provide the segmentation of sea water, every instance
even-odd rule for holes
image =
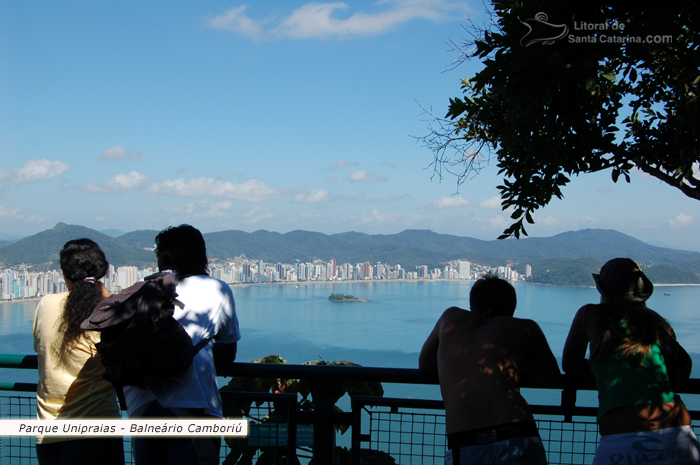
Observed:
[[[467,307],[471,281],[370,281],[366,282],[336,282],[233,286],[242,339],[239,343],[237,361],[242,362],[256,360],[266,355],[277,354],[294,364],[321,359],[327,361],[346,360],[371,367],[417,368],[421,347],[443,311],[450,306]],[[540,324],[558,361],[573,317],[580,306],[600,301],[596,288],[560,287],[515,283],[518,301],[515,317],[534,319]],[[700,286],[657,286],[647,305],[667,318],[675,330],[680,343],[690,354],[694,361],[693,377],[700,377]],[[0,353],[33,354],[32,320],[37,301],[0,303]],[[398,397],[440,399],[437,386],[385,385],[386,396]],[[34,370],[4,370],[0,371],[0,381],[36,382],[37,376]],[[532,403],[557,403],[559,395],[550,399],[552,392],[524,393]],[[333,293],[349,294],[369,302],[332,302],[327,299]],[[700,408],[700,402],[689,396],[683,396],[690,408]],[[594,394],[585,398],[596,406]]]

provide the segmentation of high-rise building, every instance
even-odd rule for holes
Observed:
[[[125,266],[117,268],[117,284],[122,290],[134,284],[138,279],[138,268],[134,266]]]
[[[470,277],[470,264],[468,261],[464,261],[460,260],[458,264],[459,279],[469,279]]]
[[[372,279],[372,266],[370,262],[366,262],[362,263],[361,268],[360,279],[364,280],[368,280]]]

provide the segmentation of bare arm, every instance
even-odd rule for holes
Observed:
[[[531,380],[544,385],[551,386],[556,386],[560,384],[561,380],[561,373],[556,359],[551,350],[543,332],[537,323],[531,320],[523,320],[527,325],[530,340],[528,345],[530,349],[528,356],[528,375]]]
[[[423,374],[436,376],[438,373],[438,368],[437,359],[439,343],[439,336],[442,316],[438,321],[422,348],[419,358],[419,369]]]
[[[225,365],[234,362],[236,358],[237,352],[237,343],[231,343],[227,344],[221,343],[215,343],[212,348],[215,362],[215,364],[221,365]]]
[[[587,305],[580,308],[575,316],[569,333],[566,340],[563,351],[562,366],[564,372],[574,377],[586,380],[594,380],[593,375],[589,364],[589,360],[585,359],[588,346],[590,342],[589,331],[589,326],[591,323],[590,306]]]

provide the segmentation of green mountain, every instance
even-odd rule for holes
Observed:
[[[48,262],[58,263],[60,250],[67,241],[79,238],[88,238],[98,243],[105,253],[108,261],[115,266],[130,265],[140,266],[155,263],[154,253],[126,245],[109,236],[94,230],[81,226],[58,223],[54,228],[36,234],[0,248],[0,261],[7,266],[22,264],[44,264]]]
[[[152,249],[155,245],[155,236],[160,232],[153,230],[139,230],[124,234],[116,238],[117,240],[123,244],[142,249]]]
[[[124,232],[116,229],[107,229],[99,231],[100,232],[114,238],[124,235]]]
[[[293,263],[297,260],[304,262],[317,258],[327,261],[334,258],[340,263],[378,262],[401,265],[407,269],[423,264],[433,267],[453,258],[448,253],[431,251],[424,248],[406,246],[400,243],[377,240],[377,236],[372,236],[356,233],[348,233],[337,235],[326,235],[321,233],[296,230],[285,234],[261,230],[251,233],[239,231],[227,231],[204,234],[209,256],[224,259],[244,254],[247,258],[257,258],[267,262]]]
[[[598,271],[603,263],[611,258],[628,256],[640,262],[652,281],[659,283],[695,283],[700,272],[700,253],[653,246],[613,230],[587,229],[564,233],[550,237],[487,241],[445,234],[438,234],[428,230],[408,230],[392,235],[371,235],[354,232],[329,235],[299,230],[283,234],[262,230],[251,233],[232,230],[204,234],[209,258],[227,259],[242,255],[270,263],[293,263],[297,260],[305,262],[317,258],[327,261],[334,257],[340,263],[380,262],[393,265],[398,264],[411,271],[417,264],[435,268],[450,260],[468,259],[481,265],[496,266],[512,263],[521,274],[526,263],[532,266],[534,282],[562,285],[591,285],[590,273]],[[17,241],[0,248],[0,261],[7,266],[22,263],[39,265],[57,261],[59,251],[66,241],[81,237],[91,238],[101,245],[109,261],[115,266],[152,264],[156,261],[152,250],[158,230],[144,230],[127,233],[115,238],[85,227],[59,223],[52,229]]]
[[[590,257],[577,259],[559,258],[547,259],[534,262],[530,264],[532,268],[532,276],[528,281],[534,283],[567,286],[594,286],[594,281],[591,275],[599,272],[605,260]],[[643,267],[644,272],[651,281],[656,284],[700,284],[700,276],[688,271],[668,265],[656,265],[654,266]],[[519,265],[514,268],[520,273],[525,274],[525,265]]]

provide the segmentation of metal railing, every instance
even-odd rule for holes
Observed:
[[[234,363],[217,367],[218,376],[294,379],[305,379],[311,382],[312,411],[301,411],[296,394],[246,393],[222,391],[225,416],[247,417],[250,423],[249,437],[244,440],[226,439],[222,459],[226,458],[226,463],[257,463],[277,463],[277,459],[283,456],[292,464],[297,458],[312,457],[314,464],[332,464],[335,456],[342,463],[357,465],[370,463],[435,464],[443,463],[446,447],[443,405],[441,401],[360,396],[352,396],[350,412],[338,412],[335,405],[337,389],[345,381],[370,381],[416,385],[437,383],[437,379],[424,376],[416,369],[246,363]],[[563,377],[561,385],[546,391],[552,393],[551,400],[558,396],[558,402],[553,405],[531,405],[551,464],[590,464],[594,455],[598,439],[595,407],[577,405],[577,392],[594,389],[592,385],[580,386]],[[8,395],[0,400],[0,418],[35,418],[35,396],[26,394],[37,390],[34,383],[0,383],[0,390],[25,394]],[[0,463],[33,463],[33,442],[18,441],[25,438],[0,438]],[[0,355],[0,368],[36,369],[36,355]],[[336,446],[337,425],[349,425],[351,433],[350,448]],[[686,394],[700,394],[700,379],[691,379],[680,392]],[[700,411],[689,408],[693,421],[700,421]],[[547,389],[543,387],[525,384],[525,388]],[[131,455],[127,449],[127,461]]]

